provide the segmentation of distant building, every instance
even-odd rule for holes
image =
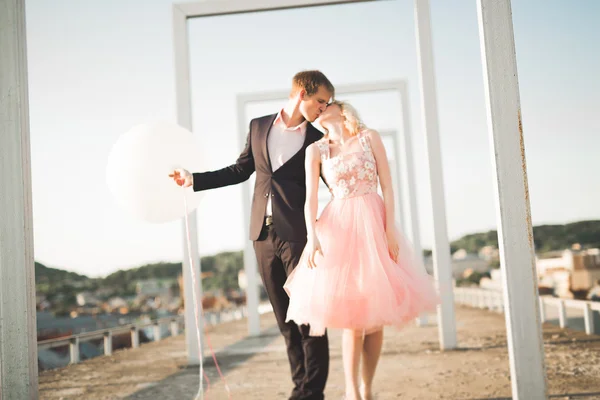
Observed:
[[[476,254],[469,253],[464,249],[460,249],[452,254],[451,264],[452,262],[452,274],[453,278],[458,279],[462,278],[465,271],[470,270],[482,273],[488,271],[490,267],[490,262]],[[427,256],[424,261],[425,263],[425,267],[428,273],[433,273],[433,261],[432,256]]]
[[[145,280],[136,282],[136,294],[140,295],[152,297],[164,295],[170,292],[171,281],[163,281],[156,279]]]
[[[99,303],[98,299],[90,292],[86,291],[85,292],[81,292],[76,295],[76,301],[78,305],[82,307],[87,306],[94,306],[98,304]]]
[[[488,245],[483,247],[479,250],[478,254],[480,258],[486,260],[486,261],[497,260],[499,259],[499,250],[497,247]]]
[[[104,287],[97,289],[95,292],[95,296],[99,299],[105,300],[113,296],[115,289],[112,287]]]
[[[119,297],[114,297],[110,299],[107,302],[110,307],[114,309],[123,307],[127,307],[127,303],[123,298]]]
[[[102,304],[102,309],[106,312],[112,313],[113,312],[117,312],[121,314],[125,314],[129,313],[129,309],[128,302],[124,299],[120,297],[116,296],[112,297]]]
[[[46,295],[43,294],[39,292],[36,292],[36,309],[39,311],[44,311],[50,308],[51,304],[47,299]]]
[[[480,279],[479,285],[481,288],[491,290],[498,291],[502,291],[502,284],[503,280],[501,274],[501,269],[492,269],[490,272],[490,278],[484,277]]]
[[[145,305],[151,309],[167,307],[173,300],[173,294],[171,288],[176,281],[174,280],[168,280],[150,279],[148,280],[138,281],[136,284],[136,288],[137,298],[135,303]]]
[[[600,249],[593,249],[581,250],[577,247],[561,251],[550,252],[541,254],[536,257],[536,264],[540,286],[545,286],[553,288],[556,295],[567,298],[573,298],[575,292],[586,291],[590,289],[600,277]]]

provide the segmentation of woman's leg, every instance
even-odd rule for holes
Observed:
[[[372,384],[378,362],[380,357],[383,341],[383,329],[372,333],[365,336],[363,344],[362,365],[362,392],[363,400],[372,400]]]
[[[345,400],[360,400],[358,377],[361,354],[363,346],[363,338],[362,331],[357,331],[349,329],[344,329],[342,341],[342,352],[345,377]]]

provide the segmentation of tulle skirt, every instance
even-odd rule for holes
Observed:
[[[299,325],[305,324],[310,325],[310,335],[322,336],[327,328],[337,328],[352,329],[368,333],[379,330],[384,326],[402,326],[423,312],[435,310],[439,300],[432,278],[426,273],[420,257],[416,257],[407,239],[398,231],[399,247],[398,263],[389,256],[386,236],[383,199],[376,192],[365,195],[342,199],[333,199],[325,208],[316,224],[316,232],[323,251],[323,257],[319,253],[315,258],[316,268],[310,269],[307,264],[308,250],[304,251],[298,264],[283,286],[290,298],[286,320],[295,322]]]

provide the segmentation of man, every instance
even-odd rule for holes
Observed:
[[[298,326],[293,322],[285,322],[289,299],[283,288],[285,281],[297,264],[307,241],[307,235],[304,217],[304,206],[306,194],[304,161],[306,148],[324,135],[311,124],[326,108],[329,101],[334,96],[334,87],[322,72],[313,70],[300,72],[294,76],[288,103],[279,113],[256,118],[251,121],[245,147],[235,164],[219,170],[194,174],[182,169],[177,170],[171,175],[178,185],[193,186],[194,191],[206,190],[240,183],[247,180],[253,172],[257,172],[251,211],[250,238],[253,242],[261,277],[272,305],[279,328],[285,340],[294,386],[290,400],[322,400],[329,367],[328,336],[310,338],[308,326]]]

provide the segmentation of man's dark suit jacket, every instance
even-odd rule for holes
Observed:
[[[284,241],[301,242],[306,241],[307,235],[304,217],[304,207],[306,194],[305,171],[305,156],[306,148],[312,143],[322,138],[323,134],[311,124],[307,124],[305,140],[301,149],[273,173],[268,152],[267,141],[268,136],[277,114],[272,114],[251,120],[245,147],[239,157],[234,164],[219,170],[193,174],[194,186],[194,191],[206,190],[240,183],[247,180],[253,172],[257,173],[252,203],[249,235],[251,240],[257,240],[263,227],[267,201],[267,197],[271,194],[273,226],[279,238]]]

